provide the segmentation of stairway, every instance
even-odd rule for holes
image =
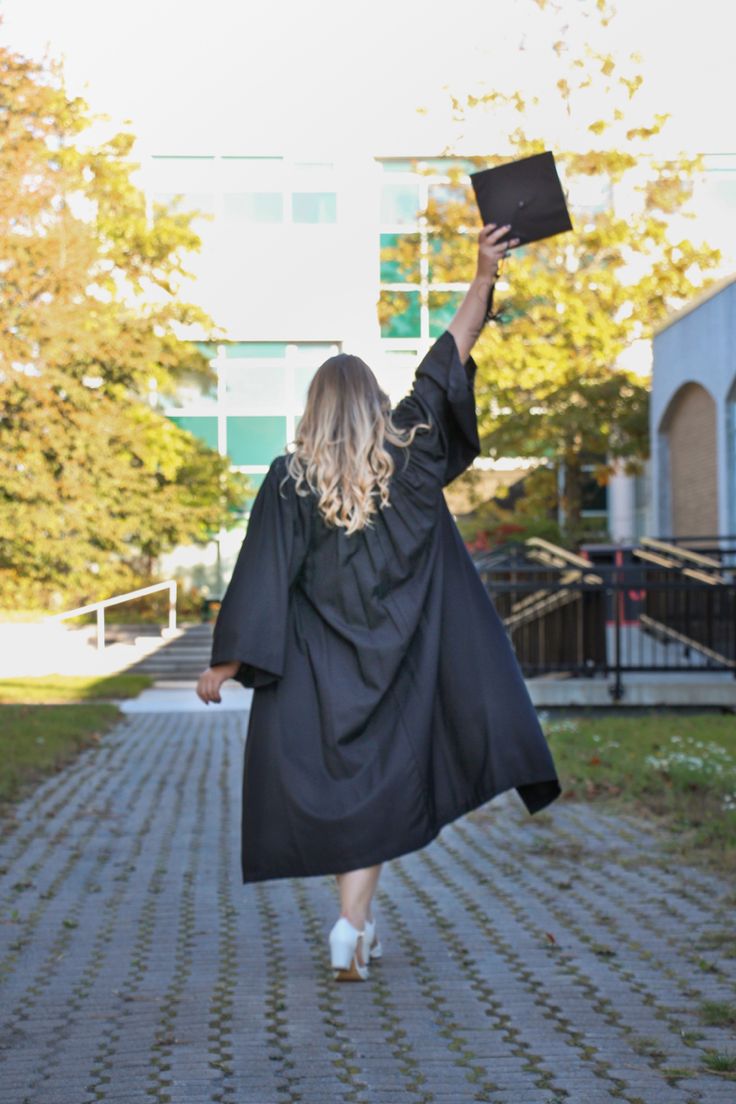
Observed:
[[[158,681],[189,682],[196,680],[209,665],[211,650],[213,627],[210,623],[182,624],[176,637],[128,667],[125,673],[139,673],[146,674]]]

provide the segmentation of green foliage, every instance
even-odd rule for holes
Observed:
[[[215,340],[219,333],[206,312],[180,298],[178,278],[189,276],[182,258],[202,244],[190,225],[193,213],[171,212],[160,204],[149,218],[143,193],[131,182],[133,134],[119,133],[98,148],[84,147],[80,136],[93,121],[82,98],[69,99],[55,71],[0,48],[1,99],[0,104],[0,232],[3,238],[2,305],[0,312],[0,597],[5,608],[80,604],[152,581],[157,556],[181,543],[204,542],[233,519],[230,509],[243,504],[248,481],[229,470],[227,461],[156,411],[147,399],[152,390],[169,395],[183,376],[212,377],[208,363],[193,343],[177,335],[194,327]]]
[[[512,507],[503,505],[506,495],[499,493],[495,499],[479,503],[469,514],[455,518],[463,539],[472,551],[482,551],[489,547],[502,544],[509,540],[522,541],[534,535],[558,543],[564,543],[564,539],[550,504],[554,502],[556,481],[555,473],[550,467],[541,466],[523,476],[523,494]]]
[[[549,48],[556,56],[551,88],[530,99],[518,92],[500,90],[451,100],[457,126],[468,130],[479,114],[495,139],[496,153],[469,158],[479,169],[537,153],[552,146],[544,136],[539,104],[559,101],[569,143],[553,148],[569,196],[575,231],[513,251],[496,286],[494,309],[503,309],[504,321],[486,326],[472,354],[479,365],[477,396],[484,455],[544,457],[565,471],[563,507],[571,539],[581,530],[581,464],[590,456],[600,459],[598,478],[605,483],[618,459],[635,472],[648,454],[648,381],[622,365],[620,359],[635,342],[649,340],[655,327],[709,283],[709,274],[722,259],[717,249],[676,236],[670,216],[685,214],[701,158],[681,155],[665,161],[651,155],[648,146],[659,136],[669,117],[657,113],[653,120],[638,118],[634,98],[643,81],[635,53],[623,60],[586,45],[574,56],[566,42],[551,35]],[[471,186],[462,168],[451,169],[452,194],[432,197],[420,218],[428,232],[433,282],[467,282],[474,276],[479,221]],[[593,180],[602,185],[603,202],[598,210],[574,205],[577,187]],[[400,240],[385,256],[409,272],[411,246]],[[597,8],[600,25],[604,28],[613,16],[605,4]],[[604,197],[614,195],[614,206]]]

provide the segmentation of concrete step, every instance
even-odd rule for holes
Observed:
[[[184,626],[182,633],[153,652],[140,658],[127,669],[129,673],[138,673],[147,674],[155,678],[161,676],[173,681],[195,681],[210,663],[213,624],[207,623]]]

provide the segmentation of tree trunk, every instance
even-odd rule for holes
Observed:
[[[567,535],[576,539],[580,530],[582,502],[582,473],[579,452],[569,452],[565,454],[563,498],[562,505],[565,519],[564,528]]]

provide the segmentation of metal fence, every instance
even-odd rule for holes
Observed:
[[[624,564],[591,564],[588,560],[542,541],[533,541],[476,558],[476,566],[487,590],[504,621],[525,676],[609,677],[613,700],[622,698],[624,675],[636,673],[673,673],[687,675],[713,673],[736,677],[736,579],[731,569],[686,559],[674,567],[654,560],[669,560],[660,549],[644,545],[635,561]]]

